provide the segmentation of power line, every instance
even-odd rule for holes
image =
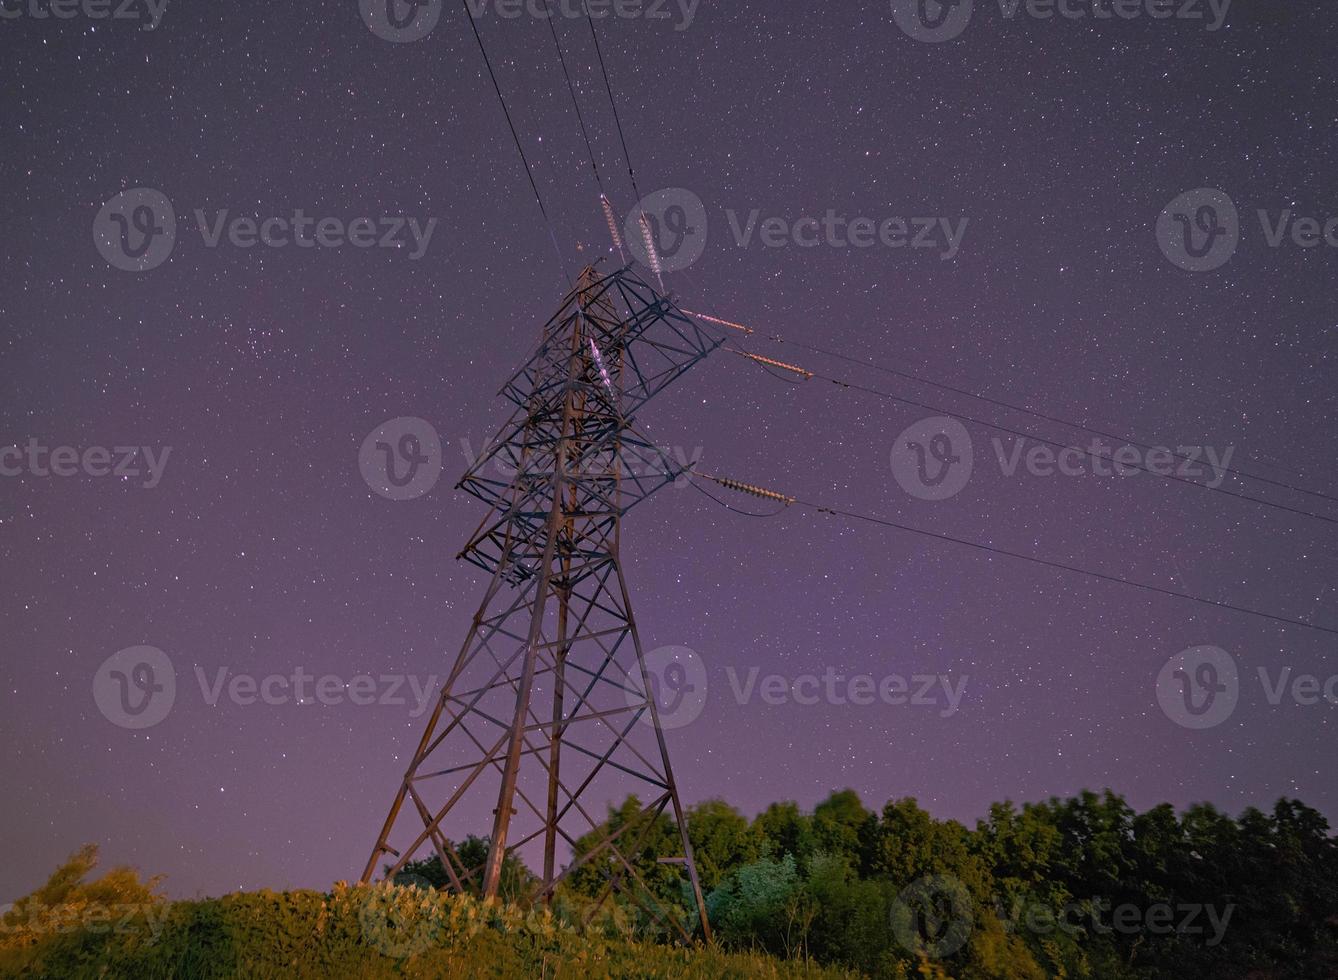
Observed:
[[[462,0],[466,17],[471,27],[518,152],[520,156],[527,177],[546,225],[560,267],[570,286],[571,280],[568,274],[552,223],[534,178],[531,166],[526,155],[479,30],[471,11],[468,0]]]
[[[655,275],[663,293],[665,289],[664,271],[659,257],[654,234],[649,220],[642,205],[643,198],[639,189],[625,133],[618,110],[613,88],[596,29],[588,8],[587,0],[582,0],[582,5],[591,34],[623,152],[626,162],[639,216],[639,225],[646,252],[646,259]],[[621,251],[622,247],[616,229],[611,207],[606,197],[604,203],[610,226],[610,230]]]
[[[1081,423],[1028,408],[920,375],[895,369],[871,360],[856,357],[831,350],[790,340],[774,334],[760,334],[763,338],[779,344],[786,344],[815,353],[862,365],[888,374],[980,400],[993,405],[1080,430],[1096,436],[1110,439],[1148,451],[1164,449],[1177,459],[1191,463],[1196,461],[1166,447],[1157,447]],[[1220,470],[1234,475],[1337,503],[1338,497],[1305,488],[1294,484],[1223,466]]]
[[[953,417],[963,421],[1025,439],[1063,451],[1075,451],[1092,459],[1108,462],[1120,467],[1132,468],[1171,481],[1221,494],[1330,524],[1338,525],[1338,519],[1251,495],[1213,486],[1170,473],[1160,472],[1140,463],[1117,461],[1114,457],[1040,436],[1031,432],[1014,428],[958,412],[952,411],[859,383],[815,372],[808,372],[814,378],[831,383],[843,388],[861,391],[885,399],[902,403],[934,414]],[[748,352],[732,348],[725,348],[747,356]]]
[[[830,508],[808,501],[796,500],[796,504],[828,514],[877,524],[1041,565],[1136,588],[1170,597],[1191,601],[1302,628],[1338,636],[1338,630],[1237,605],[1160,587],[1047,559],[1011,551],[994,546],[854,512]]]
[[[548,0],[544,0],[544,9],[550,28],[560,66],[564,75],[582,136],[586,146],[597,186],[602,194],[605,190],[590,137],[586,125],[575,88],[555,26],[556,19],[548,8]]]
[[[624,263],[626,262],[626,255],[613,206],[604,186],[590,136],[584,118],[579,99],[556,29],[555,20],[548,8],[548,0],[544,0],[545,9],[556,51],[576,115],[581,134],[585,143],[594,176],[599,192],[601,206],[607,223],[610,236]]]
[[[1003,548],[870,515],[832,507],[800,498],[788,497],[793,505],[804,507],[823,514],[870,523],[1023,561],[1062,571],[1081,575],[1170,597],[1198,603],[1288,625],[1338,636],[1338,630],[1307,622],[1205,597],[1170,589]],[[739,490],[747,485],[702,473],[695,474],[731,489]],[[784,496],[771,491],[765,491],[768,495],[779,498]],[[742,492],[752,493],[753,489],[742,489]]]
[[[589,27],[617,129],[633,190],[638,202],[642,200],[624,130],[619,115],[613,88],[602,51],[594,21],[589,12],[587,0],[582,0],[582,7]]]

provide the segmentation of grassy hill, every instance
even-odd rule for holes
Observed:
[[[7,915],[0,939],[0,977],[232,978],[307,977],[367,978],[404,977],[590,978],[594,977],[735,978],[839,978],[849,974],[760,955],[634,942],[593,929],[577,930],[548,914],[389,884],[351,887],[340,883],[330,894],[311,891],[238,893],[215,899],[169,902],[152,899],[147,893],[64,896],[69,900],[58,904],[22,903]]]

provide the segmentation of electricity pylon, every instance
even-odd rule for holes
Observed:
[[[682,853],[659,856],[659,862],[683,865],[704,933],[710,937],[702,891],[619,556],[620,520],[631,507],[685,471],[631,426],[638,409],[721,343],[626,268],[602,277],[589,267],[544,329],[538,347],[501,390],[516,410],[458,484],[491,508],[459,556],[492,573],[490,584],[411,761],[361,879],[368,882],[385,855],[394,856],[388,878],[420,853],[436,853],[454,891],[480,883],[483,896],[496,897],[505,859],[521,848],[543,849],[543,871],[534,898],[549,902],[557,885],[582,866],[593,864],[605,878],[597,908],[615,890],[627,895],[656,920],[691,938],[681,922],[656,899],[630,859],[642,851],[648,832],[670,808]],[[481,867],[464,867],[445,832],[461,803],[479,798],[496,801],[487,859]],[[601,824],[604,804],[627,794],[630,784],[652,797],[637,818],[577,849],[577,840]],[[559,846],[572,849],[571,862],[559,870]],[[390,841],[398,833],[405,838],[399,850]]]

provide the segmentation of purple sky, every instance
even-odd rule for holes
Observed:
[[[447,2],[437,28],[417,43],[391,44],[367,28],[354,0],[302,5],[169,3],[154,31],[142,20],[34,19],[29,1],[5,0],[3,132],[0,446],[170,448],[159,482],[89,474],[0,476],[0,740],[0,904],[28,892],[78,844],[99,841],[106,860],[167,874],[170,895],[329,884],[360,872],[423,720],[407,705],[209,703],[197,677],[412,674],[421,683],[448,670],[487,580],[454,557],[483,513],[453,482],[509,412],[495,392],[529,349],[566,287],[462,10]],[[1331,65],[1338,13],[1331,4],[1237,2],[1218,31],[1204,21],[1009,18],[983,0],[960,38],[921,44],[899,29],[886,0],[835,4],[703,0],[690,17],[606,19],[600,29],[642,192],[685,187],[705,203],[704,254],[668,282],[685,306],[1156,444],[1234,449],[1233,467],[1338,495],[1336,248],[1270,245],[1258,216],[1338,217]],[[1338,673],[1333,637],[795,509],[766,522],[733,515],[688,488],[667,488],[631,514],[622,531],[626,568],[646,648],[689,646],[707,671],[705,710],[667,737],[686,803],[720,795],[750,814],[779,798],[811,804],[848,785],[870,805],[912,795],[938,816],[973,821],[996,799],[1032,800],[1109,785],[1138,807],[1208,800],[1232,812],[1289,794],[1338,817],[1333,705],[1268,695],[1266,680]],[[1338,526],[1158,478],[1004,474],[991,441],[1011,437],[970,425],[976,470],[960,494],[932,502],[903,491],[888,461],[899,433],[930,413],[814,380],[794,387],[721,352],[647,407],[644,427],[709,470],[828,504],[1338,628]],[[604,218],[545,23],[489,9],[479,21],[570,272],[610,250]],[[420,258],[406,228],[403,248],[208,246],[194,211],[235,216],[437,220]],[[770,246],[734,235],[755,209],[766,218],[968,218],[959,250]],[[778,704],[734,694],[753,668],[765,675],[931,675],[964,684],[960,705]],[[428,420],[443,443],[442,480],[414,500],[385,500],[359,474],[359,446],[380,424],[406,415]],[[174,206],[178,236],[168,260],[140,274],[113,268],[93,244],[93,224],[106,201],[139,186],[159,190]],[[1157,216],[1180,193],[1217,187],[1240,208],[1241,242],[1217,271],[1185,272],[1158,249]],[[1155,683],[1171,656],[1202,644],[1227,649],[1240,669],[1239,705],[1221,725],[1189,731],[1161,709]],[[142,644],[165,652],[178,682],[170,715],[143,731],[115,725],[93,698],[100,666],[117,651]],[[955,411],[1086,445],[1091,436],[759,338],[756,351]],[[635,203],[584,22],[559,23],[608,189],[622,215]],[[1338,518],[1338,503],[1231,478],[1222,487]]]

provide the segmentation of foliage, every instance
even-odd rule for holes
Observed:
[[[815,963],[876,978],[1138,980],[1297,980],[1338,975],[1338,845],[1322,815],[1295,800],[1281,799],[1268,813],[1250,808],[1234,819],[1205,804],[1178,813],[1166,804],[1140,813],[1110,791],[1027,804],[998,803],[974,828],[934,818],[911,799],[894,800],[874,812],[846,789],[805,812],[793,802],[775,802],[751,821],[721,800],[705,801],[685,814],[717,947],[672,947],[640,905],[660,905],[695,925],[690,888],[680,866],[657,861],[682,852],[676,826],[666,813],[647,813],[634,796],[609,810],[605,822],[577,842],[576,853],[590,853],[613,833],[636,872],[633,878],[603,851],[568,877],[548,910],[487,902],[436,890],[445,875],[434,858],[405,867],[419,885],[335,886],[335,891],[239,894],[195,902],[165,902],[126,868],[87,883],[97,852],[86,847],[4,916],[0,940],[0,975],[177,977],[290,976],[563,976],[746,977],[826,976]],[[505,894],[520,895],[534,883],[530,872],[515,861],[504,868]],[[488,842],[471,836],[458,849],[481,864]],[[612,874],[632,890],[601,903]]]
[[[842,790],[805,813],[793,802],[775,802],[749,823],[719,800],[688,810],[688,821],[716,937],[725,946],[840,965],[874,977],[1035,978],[1302,978],[1338,975],[1338,846],[1322,816],[1298,801],[1281,799],[1268,815],[1252,808],[1235,820],[1203,804],[1179,814],[1165,803],[1140,814],[1111,791],[1024,805],[997,803],[974,829],[934,818],[911,799],[895,800],[874,813],[851,790]],[[958,949],[935,948],[933,934],[905,941],[893,927],[894,911],[925,882],[951,881],[968,909],[969,934]],[[672,825],[665,824],[661,842],[671,849]]]
[[[457,845],[447,842],[467,871],[475,873],[461,881],[464,891],[475,897],[482,897],[482,868],[489,852],[490,838],[469,835]],[[396,882],[402,884],[426,884],[438,889],[446,889],[452,884],[438,854],[428,858],[407,862],[395,877]],[[503,861],[499,885],[499,894],[503,901],[518,901],[529,892],[535,879],[523,863],[512,854],[507,854]],[[388,875],[391,869],[388,865],[385,870]]]
[[[691,948],[633,942],[607,935],[602,923],[583,930],[544,910],[528,910],[385,881],[371,886],[338,885],[328,894],[307,891],[234,894],[215,899],[166,903],[152,929],[117,932],[90,930],[86,925],[53,931],[25,945],[0,944],[0,977],[125,977],[140,980],[251,978],[413,978],[651,976],[669,978],[840,978],[842,974],[814,966],[700,947]]]

